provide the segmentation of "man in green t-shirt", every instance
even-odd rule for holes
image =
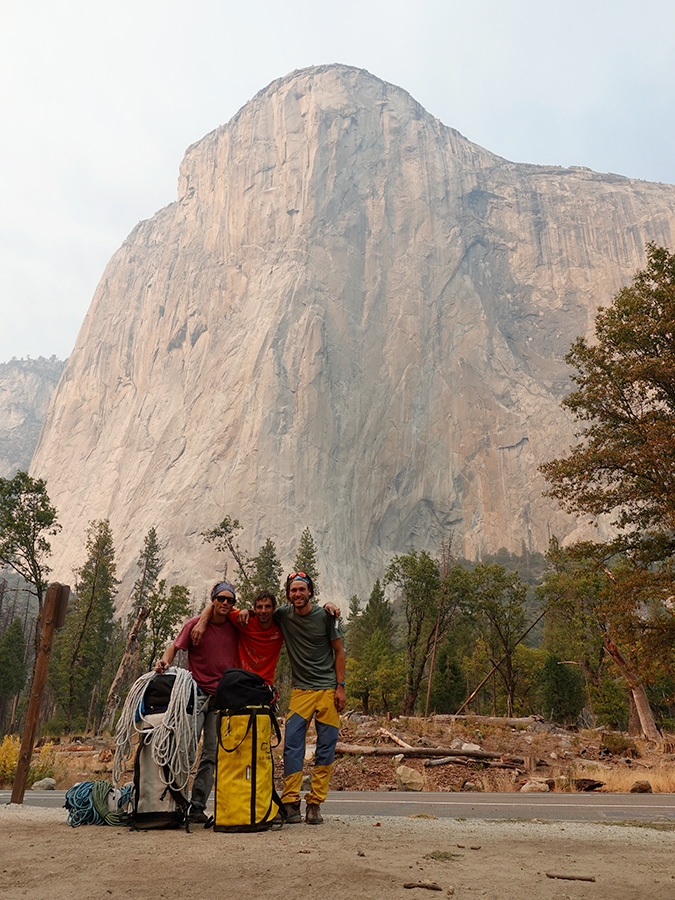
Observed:
[[[284,784],[281,798],[287,810],[286,824],[301,823],[300,798],[307,726],[314,716],[317,736],[315,759],[310,792],[306,796],[306,824],[322,824],[320,804],[326,800],[340,725],[339,713],[345,708],[345,653],[337,619],[312,603],[314,592],[312,578],[302,572],[294,572],[286,579],[286,594],[289,604],[275,610],[274,619],[284,635],[292,673],[292,691],[286,723],[284,746]]]

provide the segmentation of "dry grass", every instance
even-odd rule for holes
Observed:
[[[492,770],[483,773],[478,780],[484,792],[497,792],[501,793],[510,792],[516,792],[519,788],[518,776],[515,771]]]
[[[653,793],[675,793],[675,768],[672,763],[664,763],[651,767],[633,766],[625,768],[614,768],[604,771],[600,780],[605,782],[604,791],[615,793],[628,793],[635,781],[649,781]]]

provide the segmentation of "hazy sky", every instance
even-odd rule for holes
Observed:
[[[670,0],[574,0],[554,3],[547,0],[407,0],[230,2],[226,0],[0,0],[0,170],[2,181],[0,216],[0,362],[23,356],[68,356],[105,264],[137,222],[175,200],[179,164],[187,147],[221,124],[269,82],[303,66],[338,62],[357,66],[406,89],[434,116],[492,152],[518,162],[583,166],[642,179],[675,183],[675,4]]]

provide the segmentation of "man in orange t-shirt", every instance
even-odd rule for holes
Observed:
[[[228,617],[230,621],[238,630],[238,640],[235,667],[259,674],[268,685],[273,685],[276,667],[284,639],[280,628],[272,619],[277,604],[274,595],[268,591],[260,591],[254,599],[253,606],[254,615],[249,617],[240,617],[241,610],[231,610]],[[248,620],[245,624],[240,618]]]

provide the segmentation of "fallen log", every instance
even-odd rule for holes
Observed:
[[[423,763],[424,767],[434,767],[448,764],[466,766],[470,764],[470,760],[464,757],[443,757],[439,759],[428,759]],[[499,768],[519,771],[520,765],[514,761],[501,758],[497,760],[491,760],[487,762],[488,768]]]
[[[342,755],[381,756],[392,757],[400,755],[406,757],[427,759],[445,757],[474,759],[479,760],[502,760],[519,765],[524,765],[525,761],[523,757],[503,754],[497,752],[466,750],[455,750],[447,748],[402,748],[349,744],[338,742],[335,752]],[[537,760],[538,765],[547,765],[546,760]]]
[[[451,724],[455,722],[478,724],[489,724],[502,725],[510,727],[525,727],[534,723],[543,721],[541,717],[537,716],[519,717],[506,717],[484,716],[468,714],[464,715],[442,714],[438,714],[431,717],[435,723],[442,724]]]
[[[465,757],[443,757],[439,759],[429,759],[425,760],[424,767],[432,767],[450,764],[466,766],[469,765],[469,760]],[[490,761],[489,765],[494,765],[494,761]]]
[[[399,746],[403,748],[409,749],[413,746],[403,740],[398,736],[384,728],[380,727],[378,730],[378,733],[387,737]]]

